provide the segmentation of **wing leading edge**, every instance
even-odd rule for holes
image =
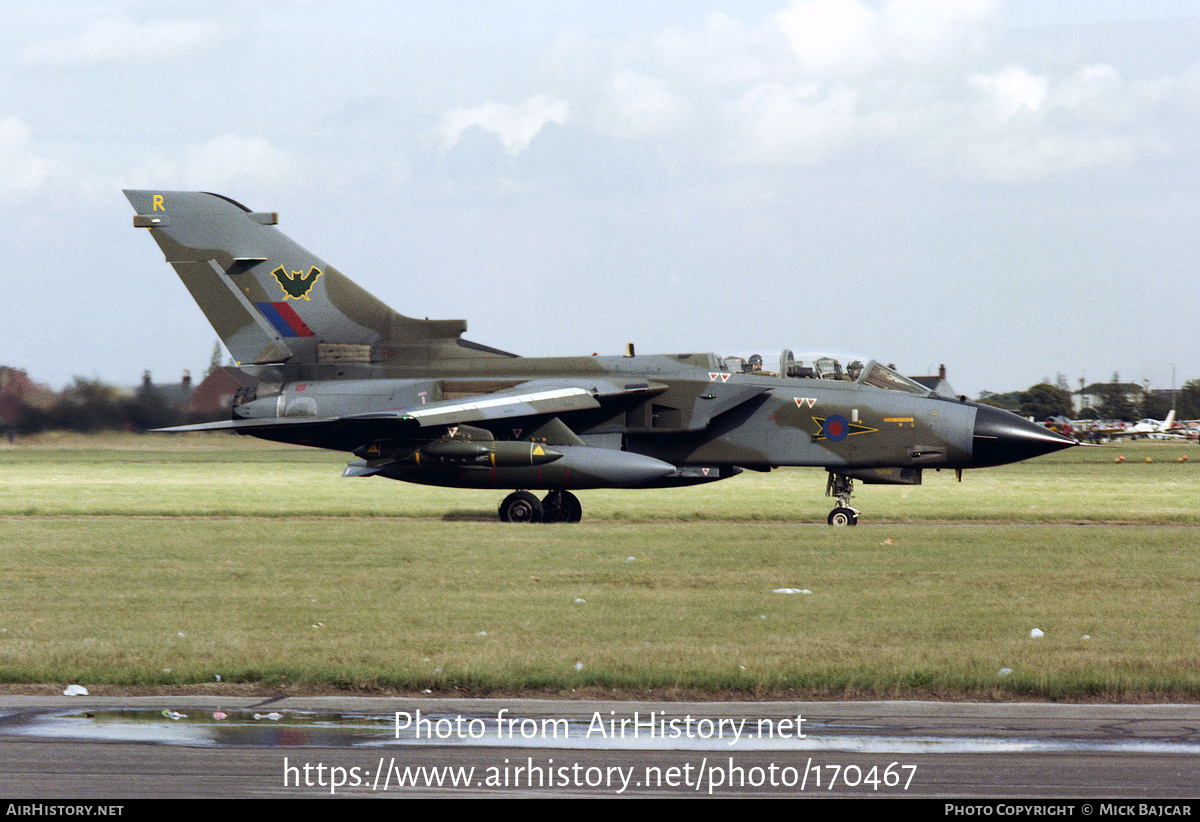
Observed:
[[[600,397],[610,399],[615,395],[598,389],[530,382],[502,391],[459,399],[445,400],[400,409],[334,416],[307,415],[236,419],[159,429],[168,432],[184,432],[229,430],[260,436],[275,434],[284,435],[290,431],[305,431],[308,439],[327,429],[331,435],[336,432],[339,443],[355,429],[362,429],[363,437],[369,439],[384,425],[394,437],[396,425],[409,427],[414,435],[421,429],[556,414],[600,408]],[[620,395],[646,393],[647,387],[621,390]]]

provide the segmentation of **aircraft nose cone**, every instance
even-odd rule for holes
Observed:
[[[982,405],[977,407],[973,441],[973,464],[977,467],[995,466],[1011,463],[1054,452],[1077,444],[1074,440],[1037,425],[1013,413],[989,406]]]

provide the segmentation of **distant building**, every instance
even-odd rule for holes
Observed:
[[[1166,403],[1169,407],[1173,407],[1176,400],[1177,389],[1151,389],[1148,393],[1157,399]]]
[[[230,419],[234,395],[240,387],[254,385],[255,381],[239,369],[231,367],[219,367],[212,370],[209,374],[192,392],[186,410],[187,417],[192,422],[202,422]]]
[[[939,373],[935,376],[925,376],[909,377],[914,381],[944,397],[955,397],[957,394],[947,380],[947,372],[945,364],[939,365]]]
[[[1094,383],[1079,390],[1072,394],[1073,405],[1075,416],[1078,417],[1083,408],[1098,409],[1105,399],[1106,394],[1111,391],[1115,383],[1107,382],[1105,383]],[[1123,382],[1115,384],[1129,402],[1140,408],[1143,387],[1139,384]]]
[[[14,429],[20,424],[25,408],[46,412],[50,410],[57,401],[58,395],[50,388],[31,381],[24,370],[0,366],[0,429]]]
[[[161,397],[164,405],[169,408],[183,411],[188,407],[193,391],[192,379],[189,371],[185,369],[179,383],[153,383],[149,370],[144,372],[141,391],[153,390]]]

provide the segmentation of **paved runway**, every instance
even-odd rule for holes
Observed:
[[[87,799],[369,796],[513,797],[634,796],[830,796],[1166,800],[1200,797],[1200,706],[1086,706],[909,702],[706,703],[326,697],[282,698],[2,696],[0,700],[0,782],[10,798]]]

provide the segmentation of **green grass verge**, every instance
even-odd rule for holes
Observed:
[[[374,478],[341,479],[345,454],[278,445],[220,433],[216,435],[117,435],[108,437],[48,436],[27,445],[0,449],[0,515],[188,515],[290,517],[298,514],[351,517],[429,517],[491,520],[505,492],[434,488]],[[904,521],[1119,522],[1200,524],[1200,447],[1181,443],[1143,441],[1125,445],[1075,449],[1009,466],[965,472],[960,484],[951,471],[926,471],[923,486],[857,486],[853,503],[864,511],[865,522]],[[824,522],[832,503],[823,496],[826,473],[818,469],[781,469],[766,475],[748,471],[733,479],[691,488],[656,490],[600,490],[581,493],[585,519],[637,522],[688,521],[753,521]]]
[[[796,523],[825,521],[822,471],[782,471],[677,491],[585,493],[585,522],[575,526],[506,526],[493,520],[500,495],[339,478],[340,456],[227,438],[125,438],[103,446],[93,440],[46,441],[0,452],[0,681],[140,685],[237,682],[476,693],[581,689],[756,696],[913,696],[1076,699],[1194,699],[1200,695],[1195,615],[1200,594],[1198,464],[1174,462],[1196,446],[1155,444],[1083,450],[992,471],[970,472],[960,485],[946,472],[915,488],[858,487],[865,524],[851,530]],[[1102,520],[1141,523],[1130,527],[1088,528],[1061,524]]]

